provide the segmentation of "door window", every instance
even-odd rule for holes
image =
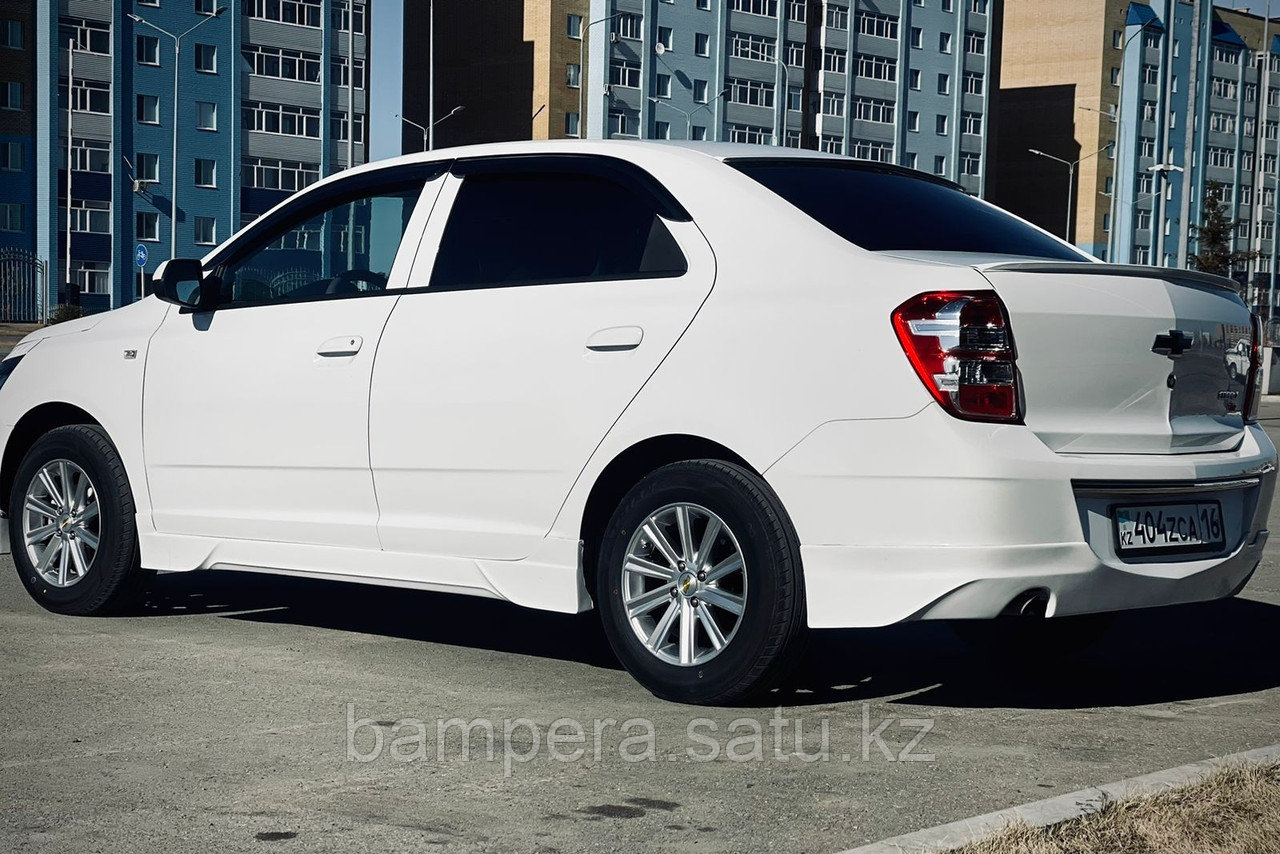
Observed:
[[[564,172],[504,172],[493,174],[468,174],[452,207],[430,284],[432,290],[445,290],[682,276],[687,270],[687,262],[650,197],[605,176]]]
[[[342,297],[384,290],[410,218],[424,183],[419,180],[357,192],[349,192],[312,201],[300,200],[301,207],[270,220],[246,236],[252,247],[218,268],[222,305],[238,305]]]

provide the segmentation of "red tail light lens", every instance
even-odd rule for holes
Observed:
[[[898,307],[892,315],[895,332],[910,362],[925,386],[942,407],[956,417],[967,420],[1017,423],[1021,421],[1020,397],[1013,339],[1004,307],[994,292],[935,292],[918,295]]]
[[[1243,410],[1244,419],[1246,423],[1253,423],[1257,421],[1261,392],[1262,368],[1262,326],[1260,318],[1255,314],[1252,318],[1252,337],[1250,353],[1250,368],[1246,388],[1246,393]]]

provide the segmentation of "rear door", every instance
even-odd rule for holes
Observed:
[[[1177,454],[1232,450],[1241,442],[1252,329],[1250,311],[1237,294],[1214,277],[1174,270],[1077,264],[1017,263],[982,270],[1008,308],[1026,400],[1026,423],[1053,450],[1065,453]]]
[[[596,446],[688,326],[714,284],[714,259],[701,233],[666,190],[640,169],[609,157],[553,156],[501,158],[457,163],[420,248],[410,287],[390,317],[375,365],[370,412],[372,465],[380,510],[379,534],[388,551],[498,559],[522,559],[545,536],[573,483]]]

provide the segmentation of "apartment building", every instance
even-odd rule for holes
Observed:
[[[30,225],[35,205],[35,152],[32,143],[34,129],[35,57],[32,40],[36,4],[31,0],[7,0],[0,8],[0,249],[18,249],[32,251],[34,247]]]
[[[1236,248],[1257,251],[1262,256],[1245,274],[1271,269],[1274,260],[1277,129],[1280,118],[1280,27],[1258,15],[1214,6],[1209,0],[1152,0],[1145,2],[1082,0],[1066,4],[1049,0],[1007,0],[1000,104],[996,117],[998,143],[994,157],[992,199],[1102,258],[1120,262],[1182,267],[1195,247],[1192,227],[1199,222],[1207,181],[1223,184],[1222,199],[1243,222],[1235,235]],[[1079,161],[1076,185],[1068,186],[1069,168],[1029,149],[1070,162]],[[1072,211],[1070,223],[1064,218],[1068,197]]]
[[[32,250],[51,265],[50,284],[63,302],[73,290],[88,311],[116,307],[138,299],[146,278],[173,248],[178,256],[199,256],[291,193],[331,173],[366,160],[369,4],[364,0],[65,0],[35,3],[24,35],[38,70],[25,101],[30,126],[22,141],[30,150],[32,209],[22,228]],[[138,243],[150,249],[141,277],[134,258]]]
[[[903,165],[951,178],[977,194],[984,191],[992,93],[998,89],[1000,1],[991,0],[592,0],[589,33],[585,128],[589,136],[611,138],[703,139],[817,149],[858,158]]]

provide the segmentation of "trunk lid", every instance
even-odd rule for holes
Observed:
[[[1242,441],[1249,351],[1252,333],[1250,311],[1227,280],[1204,274],[1170,269],[1055,262],[1016,262],[977,266],[1005,303],[1013,332],[1025,403],[1025,422],[1052,450],[1062,453],[1182,454],[1232,450]]]

